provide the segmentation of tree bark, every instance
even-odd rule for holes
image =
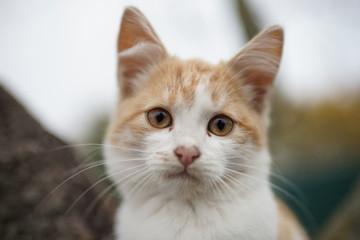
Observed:
[[[88,208],[99,195],[98,191],[102,191],[107,185],[99,184],[97,188],[90,188],[95,181],[93,174],[85,175],[86,171],[75,176],[61,186],[63,181],[76,173],[76,169],[79,165],[77,157],[71,148],[66,147],[66,143],[44,130],[40,124],[30,116],[24,108],[4,89],[0,85],[0,235],[3,240],[17,239],[22,240],[34,239],[38,240],[77,239],[85,240],[106,239],[115,239],[112,233],[113,223],[113,216],[116,206],[115,199],[101,200],[92,209]],[[86,192],[83,196],[78,197]]]

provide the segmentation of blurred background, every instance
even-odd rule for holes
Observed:
[[[231,58],[252,37],[265,26],[280,24],[285,30],[285,42],[284,55],[275,88],[270,135],[271,152],[274,158],[274,190],[295,210],[310,234],[318,239],[359,239],[360,235],[356,235],[352,238],[341,238],[346,232],[357,231],[360,224],[360,119],[360,28],[360,2],[355,0],[342,1],[338,0],[299,1],[277,0],[185,0],[181,1],[111,0],[104,1],[96,0],[0,0],[0,83],[11,91],[49,131],[71,143],[101,142],[108,116],[115,104],[117,95],[116,80],[116,39],[123,10],[128,5],[135,5],[147,16],[170,53],[183,58],[201,58],[213,63]]]

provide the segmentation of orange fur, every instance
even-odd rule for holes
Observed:
[[[278,208],[280,216],[278,227],[279,229],[279,236],[278,240],[287,240],[292,239],[297,240],[297,239],[301,240],[305,240],[308,239],[307,235],[298,221],[294,215],[288,207],[284,204],[282,200],[278,199],[277,200]]]
[[[199,60],[190,60],[185,62],[173,57],[168,57],[150,71],[147,83],[132,97],[127,99],[120,104],[116,116],[116,125],[109,129],[113,134],[117,134],[119,129],[130,129],[138,134],[144,134],[148,131],[157,131],[150,127],[142,127],[141,122],[145,121],[145,113],[152,108],[159,106],[166,108],[176,108],[177,105],[185,103],[191,105],[194,100],[196,86],[201,82],[208,82],[207,88],[213,97],[214,104],[224,112],[236,119],[237,129],[232,135],[241,144],[247,139],[251,138],[259,147],[264,147],[266,142],[265,133],[265,128],[261,119],[255,111],[247,106],[247,102],[238,90],[242,86],[240,81],[232,79],[233,74],[222,75],[228,70],[224,65],[212,66]],[[226,101],[221,103],[221,96],[227,96]],[[164,93],[168,91],[167,98],[164,98]]]

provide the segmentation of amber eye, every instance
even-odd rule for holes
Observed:
[[[213,118],[210,121],[208,125],[208,130],[212,133],[218,136],[224,136],[230,133],[233,128],[234,123],[233,122],[230,118],[224,115],[218,115]]]
[[[172,118],[170,114],[164,109],[160,108],[156,108],[151,110],[147,113],[147,117],[149,122],[153,127],[160,128],[165,128],[171,126],[172,122]]]

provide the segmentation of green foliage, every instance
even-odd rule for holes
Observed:
[[[276,162],[284,166],[295,168],[308,166],[317,171],[321,168],[335,168],[339,166],[360,166],[360,126],[359,122],[360,116],[360,98],[356,98],[348,101],[326,102],[317,103],[312,106],[297,106],[290,103],[278,95],[274,100],[272,118],[273,124],[270,131],[270,145]]]
[[[281,96],[280,94],[274,97],[272,117],[273,124],[271,128],[269,141],[275,164],[283,170],[281,174],[297,186],[290,186],[286,183],[273,179],[275,184],[285,189],[287,193],[274,189],[295,211],[312,236],[316,234],[332,215],[337,207],[341,205],[346,195],[350,193],[352,186],[358,177],[360,172],[360,97],[345,101],[327,101],[315,103],[311,106],[297,105],[292,104]],[[288,194],[295,196],[296,200],[289,198]]]

